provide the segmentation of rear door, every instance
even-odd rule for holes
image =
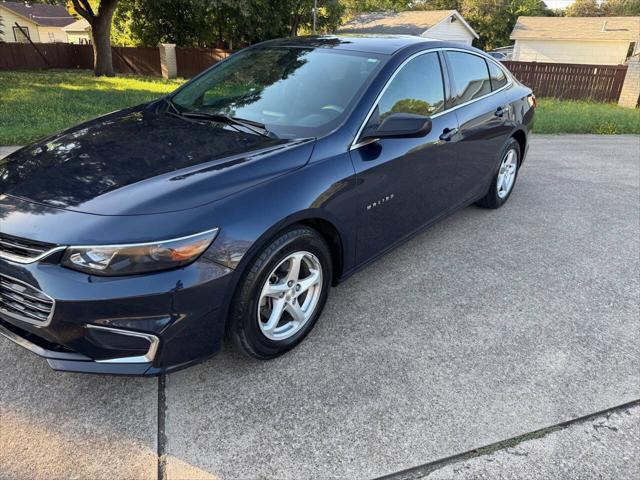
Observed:
[[[502,91],[508,80],[503,70],[492,61],[473,53],[454,50],[446,52],[446,60],[451,86],[451,103],[455,110],[459,127],[459,162],[460,168],[457,175],[453,178],[453,193],[463,202],[484,194],[494,173],[500,151],[511,131],[507,121],[509,114],[509,106]]]
[[[362,262],[373,256],[441,214],[451,204],[450,189],[451,176],[455,175],[456,163],[455,141],[445,142],[439,138],[444,132],[457,129],[457,120],[455,112],[445,111],[445,89],[441,66],[441,56],[436,52],[424,52],[410,59],[397,70],[379,99],[366,125],[376,125],[388,114],[398,112],[424,115],[432,117],[432,129],[426,136],[418,138],[390,138],[362,141],[358,138],[351,150],[351,155],[359,183],[358,210],[361,214],[358,230],[358,262]]]

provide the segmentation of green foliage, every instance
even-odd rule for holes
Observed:
[[[609,0],[605,1],[591,0],[575,0],[564,12],[565,16],[582,17],[620,16],[635,16],[640,15],[640,0]]]
[[[181,0],[122,0],[114,18],[113,38],[115,44],[128,45],[156,45],[160,43],[174,43],[181,46],[209,47],[214,46],[236,47],[240,45],[261,41],[273,38],[295,35],[301,32],[309,33],[312,29],[312,1],[304,0]],[[335,30],[338,26],[344,10],[342,3],[338,0],[318,0],[317,27],[319,32],[329,32]]]
[[[361,12],[384,11],[401,11],[409,9],[415,2],[408,0],[341,0],[341,4],[343,5],[348,17],[350,17]]]
[[[167,80],[145,77],[94,77],[91,71],[64,70],[22,72],[8,71],[0,71],[0,83],[2,90],[0,97],[0,145],[25,144],[105,113],[152,100],[173,90],[181,84],[183,80]]]
[[[590,17],[607,15],[606,8],[606,4],[603,3],[603,8],[601,8],[600,3],[596,0],[576,0],[565,9],[565,15],[572,17]]]
[[[609,0],[606,4],[608,9],[609,15],[614,16],[640,16],[640,0]]]
[[[481,38],[473,43],[479,48],[488,50],[511,44],[509,37],[517,20],[518,16],[546,16],[552,14],[542,0],[461,0],[460,11],[464,17],[476,31]]]
[[[408,98],[400,100],[394,104],[389,113],[395,112],[410,113],[420,115],[427,116],[431,114],[433,109],[429,103],[425,101],[418,99],[412,99]]]
[[[424,0],[424,1],[413,5],[412,8],[414,10],[450,10],[455,9],[460,11],[461,9],[462,0]]]
[[[534,132],[556,134],[565,133],[588,134],[640,134],[640,109],[624,108],[614,104],[593,103],[586,101],[575,101],[544,98],[538,100],[539,105],[535,115]]]

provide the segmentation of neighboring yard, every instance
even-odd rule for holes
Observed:
[[[562,133],[591,134],[640,134],[640,109],[632,109],[620,107],[616,104],[591,103],[586,101],[565,101],[549,98],[539,99],[539,108],[537,112],[534,129],[536,133],[547,133],[551,134]]]
[[[95,78],[90,71],[50,70],[51,71],[0,72],[0,145],[15,145],[24,144],[104,113],[149,101],[171,91],[180,85],[184,80],[166,80],[148,77],[123,76],[112,78]],[[640,134],[640,110],[627,109],[610,104],[598,104],[581,101],[564,101],[540,98],[540,106],[536,116],[535,133]]]
[[[95,78],[90,71],[64,70],[52,70],[48,71],[0,71],[0,145],[22,145],[69,127],[86,120],[109,112],[149,101],[177,88],[185,80],[167,80],[149,77],[123,76],[111,78],[103,77]]]

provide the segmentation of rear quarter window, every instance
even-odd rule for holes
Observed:
[[[497,64],[492,61],[487,61],[489,69],[490,78],[492,90],[497,90],[501,88],[506,85],[508,81],[505,72]]]

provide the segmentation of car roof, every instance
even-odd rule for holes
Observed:
[[[422,43],[429,48],[459,48],[475,50],[463,44],[407,35],[324,35],[322,36],[307,36],[272,40],[259,44],[266,46],[279,46],[307,48],[323,48],[364,52],[390,55],[406,47]]]

